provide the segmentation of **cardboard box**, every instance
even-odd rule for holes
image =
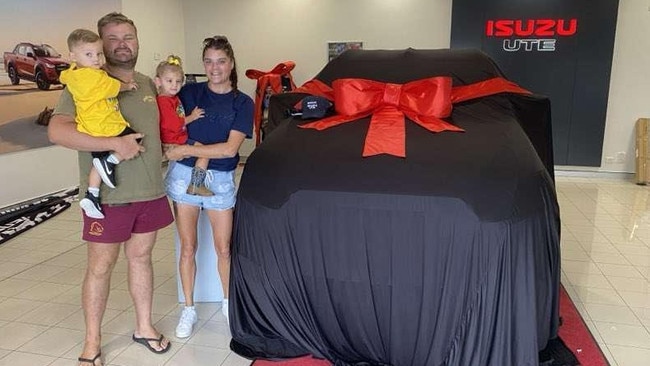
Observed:
[[[636,123],[636,183],[643,185],[648,184],[650,180],[650,141],[649,137],[650,129],[650,119],[646,118],[639,118]]]

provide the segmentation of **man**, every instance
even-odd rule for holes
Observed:
[[[135,71],[139,47],[136,28],[132,20],[119,13],[110,13],[98,20],[98,33],[102,39],[107,73],[125,83],[135,82],[138,86],[136,90],[121,92],[118,97],[121,112],[137,133],[119,137],[95,137],[76,131],[75,108],[70,92],[64,90],[49,125],[48,133],[51,142],[79,151],[80,193],[87,189],[88,171],[92,165],[90,151],[114,151],[125,159],[119,166],[116,179],[120,182],[115,189],[102,190],[102,203],[105,219],[93,219],[84,215],[82,236],[88,246],[88,263],[82,291],[82,299],[86,328],[85,342],[79,361],[80,366],[101,365],[101,324],[109,293],[111,275],[123,242],[128,265],[129,290],[136,310],[136,324],[132,339],[155,353],[167,352],[171,345],[168,339],[154,329],[151,316],[153,291],[153,272],[151,255],[158,230],[170,224],[173,218],[163,187],[161,169],[162,156],[159,133],[155,86],[150,78]]]

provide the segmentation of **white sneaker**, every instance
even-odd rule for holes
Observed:
[[[227,323],[229,324],[229,316],[228,299],[226,298],[224,298],[222,303],[222,307],[221,309],[223,314],[225,318]]]
[[[194,306],[189,307],[187,305],[183,310],[178,324],[175,331],[176,338],[185,338],[189,337],[192,333],[193,329],[193,325],[197,323],[198,317],[195,310]]]

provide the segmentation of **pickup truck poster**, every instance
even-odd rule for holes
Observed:
[[[557,0],[535,1],[500,0],[479,1],[473,0],[454,0],[452,10],[451,48],[479,48],[493,58],[508,78],[527,89],[549,97],[551,101],[554,155],[556,165],[575,166],[600,166],[601,161],[619,0]]]
[[[85,28],[96,31],[96,21],[107,13],[121,10],[121,0],[51,0],[47,1],[37,0],[0,0],[0,5],[3,10],[0,14],[0,50],[3,54],[3,61],[0,65],[0,154],[48,146],[47,127],[42,123],[47,121],[43,112],[55,106],[63,87],[59,82],[58,76],[69,64],[66,40],[69,33],[76,28]]]

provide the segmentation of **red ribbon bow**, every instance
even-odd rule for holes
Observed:
[[[270,86],[273,93],[282,93],[282,76],[286,75],[289,78],[292,90],[296,88],[290,73],[294,68],[296,64],[292,61],[285,61],[277,65],[271,70],[267,72],[254,69],[250,69],[246,70],[246,76],[251,79],[257,80],[255,104],[254,123],[256,138],[256,145],[259,145],[260,141],[260,132],[263,113],[263,102],[267,87]]]
[[[322,130],[372,115],[362,154],[365,157],[384,153],[405,158],[405,116],[417,124],[432,132],[451,131],[463,132],[464,130],[440,119],[451,116],[452,104],[463,101],[503,92],[529,94],[531,93],[502,78],[495,78],[466,86],[452,87],[452,78],[439,76],[418,80],[404,84],[385,83],[362,79],[338,79],[332,82],[332,88],[317,80],[311,80],[296,91],[310,93],[322,96],[334,101],[337,115],[298,126],[304,128]]]

